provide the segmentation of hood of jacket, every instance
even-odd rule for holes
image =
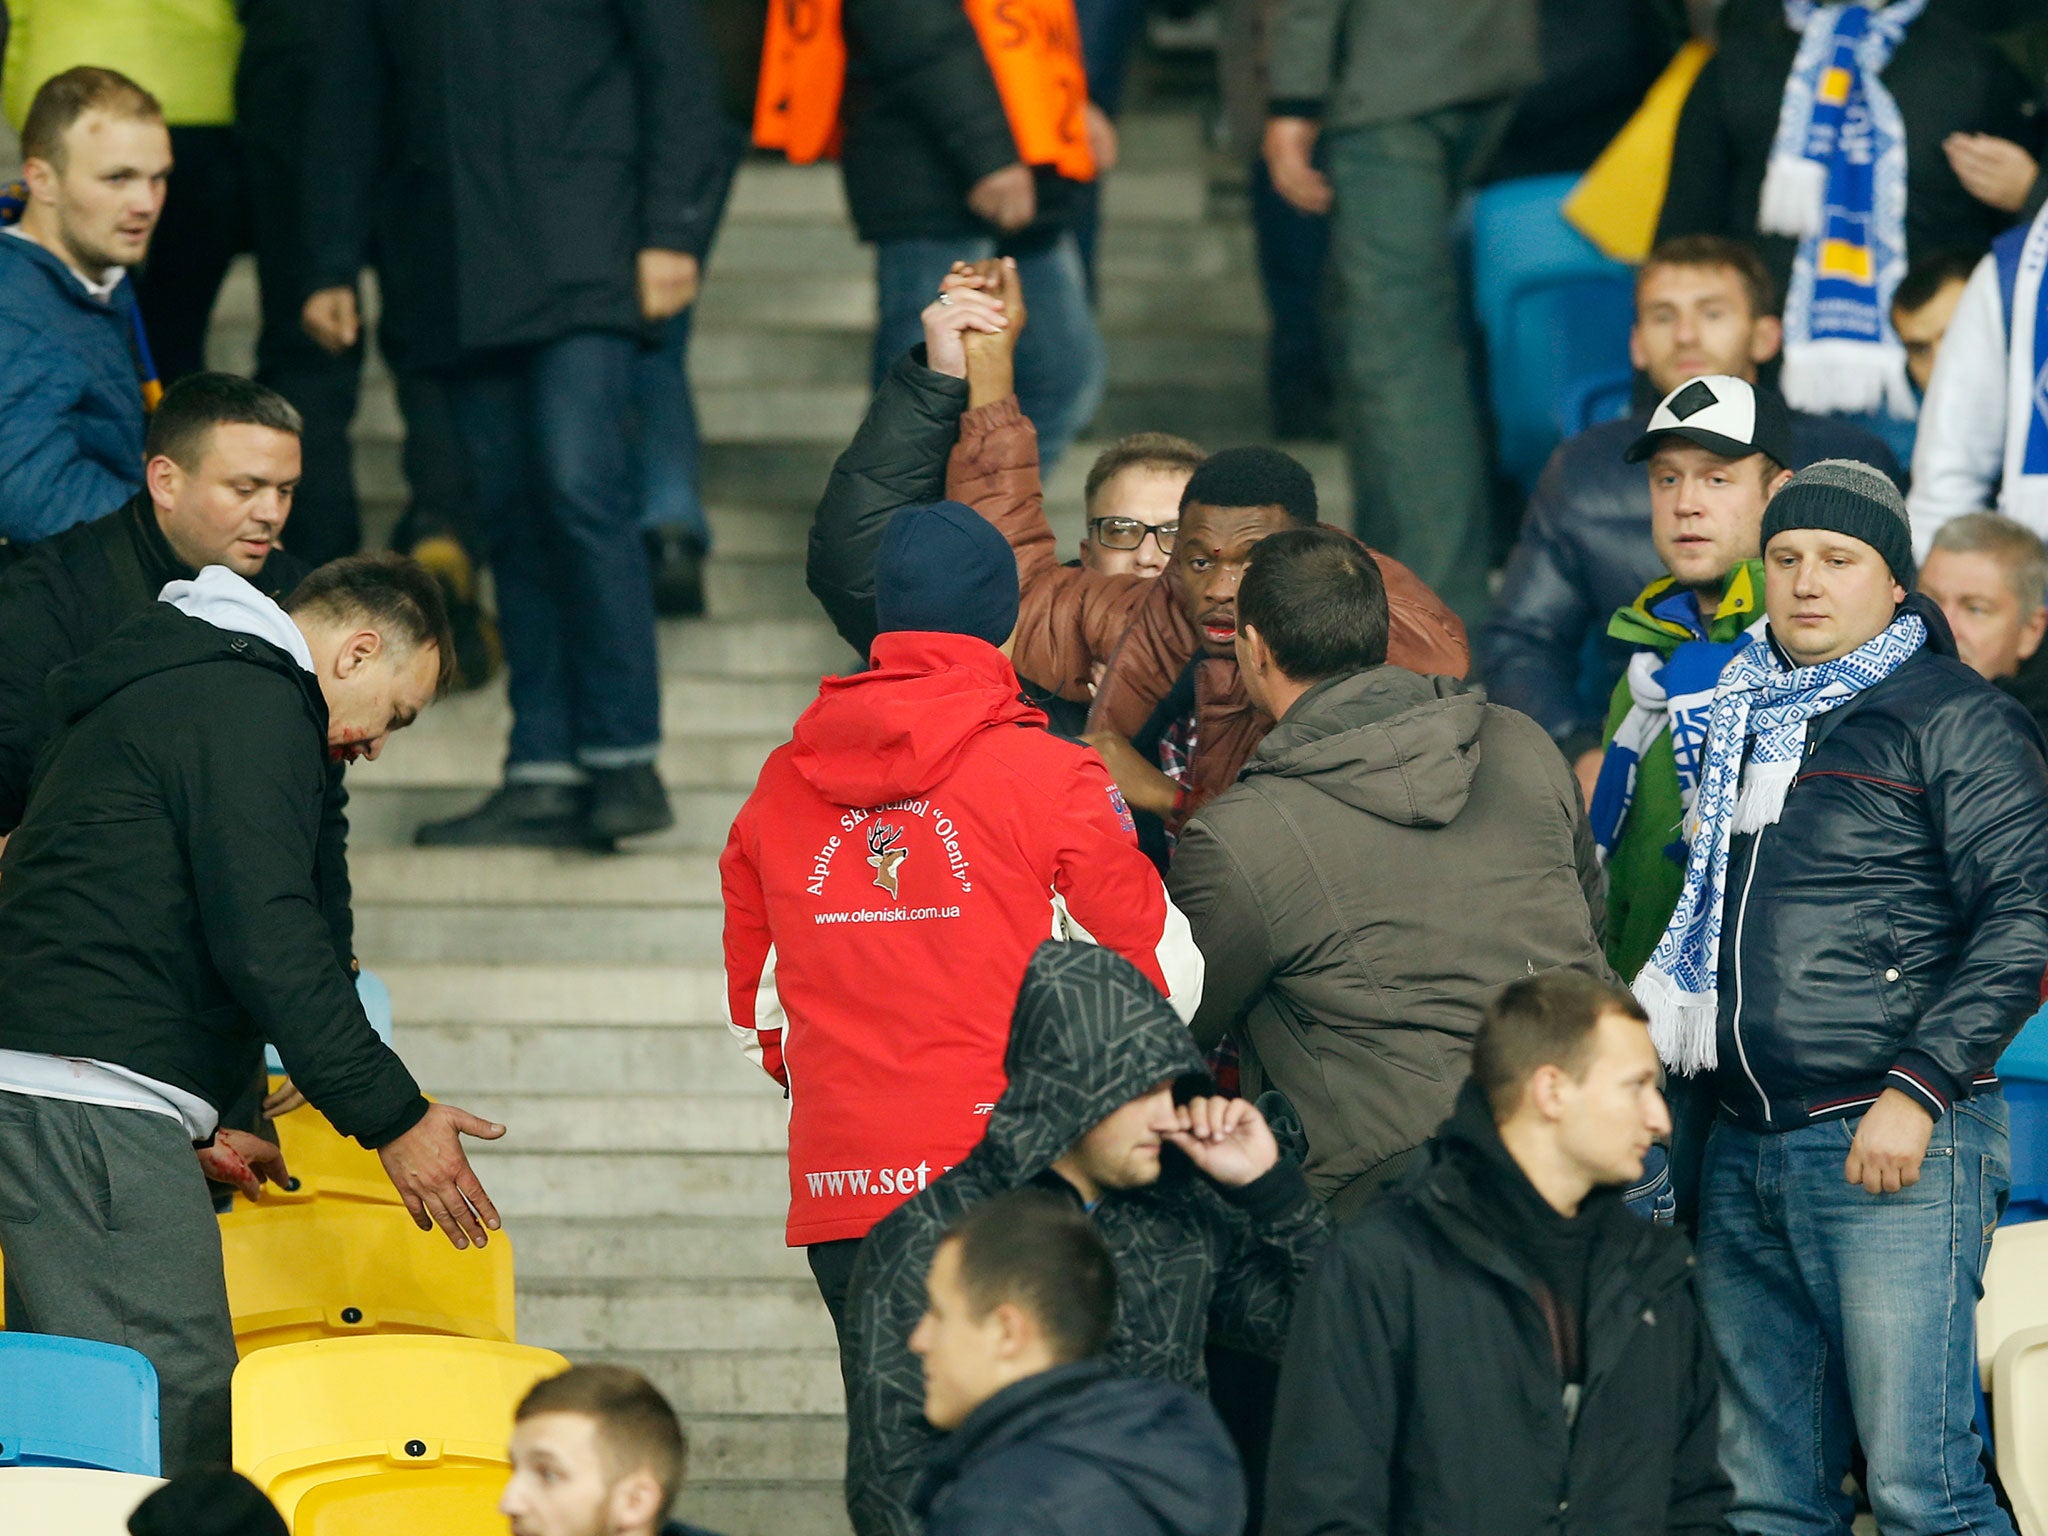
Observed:
[[[868,672],[824,680],[818,697],[797,721],[793,731],[795,769],[832,804],[865,808],[921,794],[946,778],[966,746],[978,733],[996,726],[1044,725],[1044,714],[1023,701],[1015,669],[997,648],[971,636],[898,630],[875,638]]]
[[[1244,775],[1269,774],[1303,781],[1344,804],[1398,825],[1428,827],[1448,826],[1464,809],[1480,759],[1479,733],[1485,717],[1485,692],[1451,677],[1420,675],[1395,666],[1381,666],[1319,683],[1304,694],[1262,741]]]
[[[922,1514],[945,1489],[1013,1445],[1053,1453],[1108,1480],[1151,1517],[1157,1530],[1187,1536],[1242,1528],[1245,1492],[1236,1457],[1212,1408],[1192,1391],[1174,1384],[1119,1376],[1099,1360],[1063,1365],[1010,1385],[981,1404],[934,1452],[912,1504]],[[1065,1490],[1056,1485],[1010,1487],[1010,1480],[991,1468],[992,1493],[1060,1503]],[[1095,1496],[1089,1498],[1088,1511],[1101,1513]]]
[[[149,676],[228,659],[263,665],[294,682],[324,738],[328,711],[315,678],[300,662],[266,637],[224,627],[160,601],[121,626],[102,645],[51,673],[48,694],[57,719],[68,725],[96,708],[119,691]]]
[[[1117,1108],[1156,1089],[1162,1083],[1204,1069],[1191,1035],[1156,989],[1134,966],[1112,951],[1084,942],[1047,941],[1033,954],[1021,986],[1005,1060],[1008,1085],[994,1107],[982,1142],[970,1156],[1006,1187],[1022,1186],[1049,1168],[1087,1131]]]
[[[1668,574],[1651,582],[1632,604],[1617,611],[1608,625],[1608,636],[1632,648],[1647,648],[1667,657],[1682,643],[1701,637],[1697,606],[1689,590]],[[1732,641],[1763,613],[1764,573],[1761,558],[1744,562],[1728,577],[1714,615],[1704,628],[1706,638],[1721,642]]]

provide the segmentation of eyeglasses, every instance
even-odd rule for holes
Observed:
[[[1154,526],[1130,517],[1105,517],[1088,521],[1091,538],[1105,548],[1121,551],[1140,550],[1148,534],[1154,538],[1162,555],[1170,556],[1173,552],[1179,529],[1178,522]]]

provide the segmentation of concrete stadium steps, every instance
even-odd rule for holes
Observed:
[[[663,771],[680,824],[609,857],[568,850],[415,850],[409,836],[421,820],[466,809],[497,783],[509,716],[502,685],[442,702],[349,777],[359,956],[391,986],[399,1049],[430,1093],[507,1124],[504,1141],[472,1144],[474,1161],[517,1243],[521,1339],[643,1369],[675,1402],[694,1440],[683,1516],[735,1536],[843,1536],[843,1395],[831,1330],[801,1254],[785,1248],[787,1102],[724,1028],[717,859],[734,812],[823,675],[857,667],[802,584],[808,518],[834,458],[865,410],[874,261],[847,224],[836,171],[756,162],[743,169],[701,299],[691,365],[705,439],[702,480],[717,543],[707,571],[710,619],[662,625]],[[1123,165],[1107,185],[1099,312],[1110,345],[1111,383],[1102,416],[1049,482],[1047,505],[1063,545],[1078,536],[1081,477],[1100,442],[1133,428],[1172,429],[1216,445],[1255,439],[1263,419],[1260,307],[1249,231],[1213,191],[1199,116],[1178,110],[1126,118]],[[406,503],[395,398],[373,346],[353,435],[366,530],[380,543]],[[254,278],[244,262],[222,296],[209,348],[216,366],[250,368],[255,334]],[[1333,453],[1312,456],[1327,497],[1342,494]]]

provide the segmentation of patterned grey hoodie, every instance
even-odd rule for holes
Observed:
[[[1035,1181],[1070,1190],[1050,1166],[1108,1113],[1169,1081],[1202,1071],[1201,1057],[1166,1001],[1127,960],[1090,944],[1047,942],[1036,951],[1021,988],[1006,1061],[1008,1087],[995,1106],[984,1139],[966,1160],[883,1220],[867,1237],[854,1278],[841,1368],[849,1385],[848,1508],[859,1536],[917,1536],[910,1498],[930,1450],[942,1438],[924,1420],[922,1370],[907,1342],[924,1309],[928,1265],[946,1229],[977,1203]],[[1120,1373],[1204,1386],[1203,1350],[1210,1338],[1276,1358],[1284,1345],[1295,1293],[1329,1235],[1329,1219],[1291,1156],[1243,1189],[1220,1187],[1168,1147],[1161,1180],[1150,1188],[1107,1191],[1091,1212],[1119,1268],[1119,1312],[1107,1359]],[[1286,1147],[1291,1128],[1283,1121],[1274,1128]]]

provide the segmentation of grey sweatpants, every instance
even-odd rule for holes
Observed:
[[[150,1359],[158,1373],[160,1394],[163,1476],[230,1460],[230,1383],[237,1356],[224,1283],[219,1231],[200,1168],[181,1123],[163,1114],[0,1092],[0,1257],[4,1257],[7,1328],[132,1346]]]

